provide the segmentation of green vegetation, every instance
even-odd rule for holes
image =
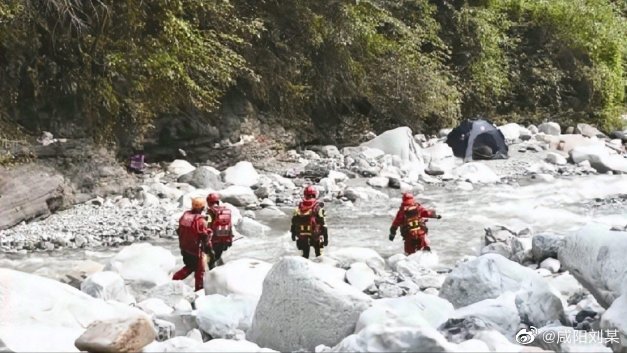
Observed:
[[[387,0],[320,1],[308,0],[163,0],[141,1],[88,0],[2,0],[0,10],[0,121],[16,122],[32,130],[72,126],[73,132],[128,144],[148,134],[156,118],[191,112],[210,123],[218,123],[217,108],[234,91],[248,98],[258,110],[288,128],[300,128],[304,139],[348,142],[365,129],[381,130],[404,123],[419,131],[432,132],[463,117],[481,114],[498,121],[537,123],[550,119],[569,125],[578,122],[590,122],[608,130],[619,126],[619,115],[627,110],[625,93],[627,85],[627,6],[622,0]]]

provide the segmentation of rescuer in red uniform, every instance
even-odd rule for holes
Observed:
[[[304,189],[304,198],[294,212],[291,224],[291,235],[292,241],[296,241],[297,248],[302,251],[302,256],[309,259],[310,248],[314,247],[316,257],[321,255],[321,251],[323,247],[328,245],[328,231],[325,222],[325,215],[324,204],[317,200],[318,193],[315,187],[310,185]]]
[[[210,193],[207,198],[207,210],[208,222],[212,231],[212,235],[211,242],[215,255],[209,263],[209,268],[211,269],[215,267],[216,263],[222,262],[221,255],[233,244],[232,218],[230,209],[224,206],[220,205],[220,196],[216,193]]]
[[[430,251],[428,236],[428,231],[425,218],[436,218],[440,220],[441,216],[436,214],[435,210],[427,209],[423,207],[415,201],[414,196],[410,193],[404,193],[402,199],[402,203],[390,229],[389,240],[393,241],[396,235],[396,232],[399,227],[401,228],[401,235],[404,240],[404,248],[406,255],[412,254],[419,250],[423,250]]]
[[[207,221],[202,214],[205,207],[205,200],[201,198],[196,198],[192,200],[192,209],[183,213],[179,221],[179,226],[177,231],[179,238],[179,243],[183,260],[185,266],[174,274],[173,280],[182,280],[188,277],[191,273],[195,272],[195,291],[203,289],[203,279],[207,264],[207,260],[205,254],[211,258],[215,257],[213,252],[211,243],[212,231],[208,226]]]

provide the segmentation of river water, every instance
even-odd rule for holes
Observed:
[[[501,184],[478,187],[471,191],[463,191],[455,188],[454,183],[447,186],[428,186],[425,192],[418,196],[419,201],[429,207],[434,207],[444,218],[428,222],[433,250],[437,252],[442,265],[451,266],[465,255],[476,255],[481,249],[485,226],[504,225],[516,230],[529,226],[535,233],[548,232],[569,235],[586,223],[592,221],[604,223],[610,226],[627,224],[627,206],[624,202],[608,205],[601,200],[627,193],[627,175],[597,175],[570,179],[561,178],[551,182],[524,180],[515,185]],[[389,190],[390,199],[356,204],[353,208],[333,203],[327,204],[327,219],[331,243],[325,251],[332,253],[334,249],[348,247],[366,247],[374,249],[385,258],[402,251],[402,240],[399,235],[392,243],[387,237],[390,224],[400,202],[400,193],[396,190]],[[0,266],[53,277],[57,274],[65,273],[79,262],[87,260],[105,264],[120,248],[102,248],[86,250],[64,250],[49,252],[36,252],[25,255],[5,254],[0,260]],[[291,209],[285,208],[286,217],[258,220],[272,228],[265,236],[244,238],[236,242],[224,256],[225,261],[246,257],[273,262],[285,255],[298,255],[297,250],[288,233]],[[178,246],[176,239],[159,239],[152,243],[168,248],[179,258]],[[364,183],[362,179],[352,183]]]

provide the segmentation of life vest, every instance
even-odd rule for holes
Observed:
[[[212,218],[211,228],[213,232],[213,237],[222,238],[231,238],[233,234],[232,233],[232,221],[231,210],[226,207],[220,206],[215,206],[208,209],[211,214]]]
[[[414,237],[419,237],[425,235],[425,224],[423,219],[420,214],[420,210],[418,205],[414,205],[410,206],[406,206],[403,208],[405,224],[406,229],[408,234]]]
[[[179,239],[179,243],[181,250],[192,255],[197,255],[200,247],[200,243],[202,234],[198,234],[194,228],[195,224],[202,215],[193,213],[189,211],[186,211],[179,220],[179,226],[178,231]]]
[[[294,214],[293,221],[297,235],[301,237],[316,235],[319,233],[318,228],[316,217],[316,213],[318,210],[318,204],[316,200],[303,200],[299,205]]]

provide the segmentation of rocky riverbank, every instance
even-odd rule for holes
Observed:
[[[220,171],[210,165],[193,165],[180,159],[162,167],[154,165],[121,195],[95,198],[37,222],[24,223],[0,232],[0,248],[7,253],[38,253],[54,249],[59,253],[115,246],[125,246],[101,264],[91,262],[80,274],[72,273],[70,285],[36,275],[0,268],[0,302],[6,310],[0,311],[0,349],[16,351],[121,351],[169,352],[182,351],[442,351],[622,351],[622,344],[607,340],[612,333],[627,343],[624,297],[624,243],[627,239],[622,194],[626,194],[624,175],[596,176],[625,173],[624,146],[594,133],[561,135],[554,125],[525,128],[510,124],[500,127],[510,142],[510,159],[461,164],[441,138],[414,137],[408,128],[393,129],[356,147],[314,146],[302,151],[291,151],[256,163],[240,162]],[[460,247],[458,240],[482,237],[478,234],[448,239],[449,232],[435,224],[432,234],[446,234],[432,253],[388,255],[364,245],[364,237],[347,239],[336,229],[325,255],[310,262],[281,252],[265,261],[255,258],[255,252],[228,252],[225,264],[207,273],[204,291],[194,293],[190,283],[169,280],[181,261],[174,249],[151,245],[157,239],[173,242],[177,218],[193,198],[216,190],[233,211],[241,248],[292,247],[284,231],[271,228],[289,217],[286,213],[299,198],[302,185],[314,182],[328,208],[350,219],[350,213],[380,219],[381,225],[370,220],[365,227],[389,227],[389,207],[396,207],[400,191],[413,191],[427,204],[433,202],[432,191],[448,195],[436,205],[447,216],[448,203],[461,203],[476,210],[487,210],[479,198],[456,200],[455,193],[509,192],[530,185],[559,185],[568,180],[573,198],[546,195],[559,205],[542,219],[500,219],[502,227],[486,221],[481,247],[472,252],[468,243],[465,257],[443,264],[438,257],[450,247]],[[605,329],[602,341],[549,342],[538,337],[529,345],[518,344],[517,333],[533,326],[539,335],[568,332],[592,336]],[[574,230],[563,230],[560,235],[544,231],[545,225],[577,218],[570,210],[586,206],[595,211]],[[532,207],[517,193],[509,203],[491,206],[502,209]],[[487,215],[465,210],[464,216],[479,222]],[[451,220],[448,227],[464,230],[464,223]],[[606,213],[610,216],[603,223],[593,222]],[[609,185],[594,187],[594,177]]]

